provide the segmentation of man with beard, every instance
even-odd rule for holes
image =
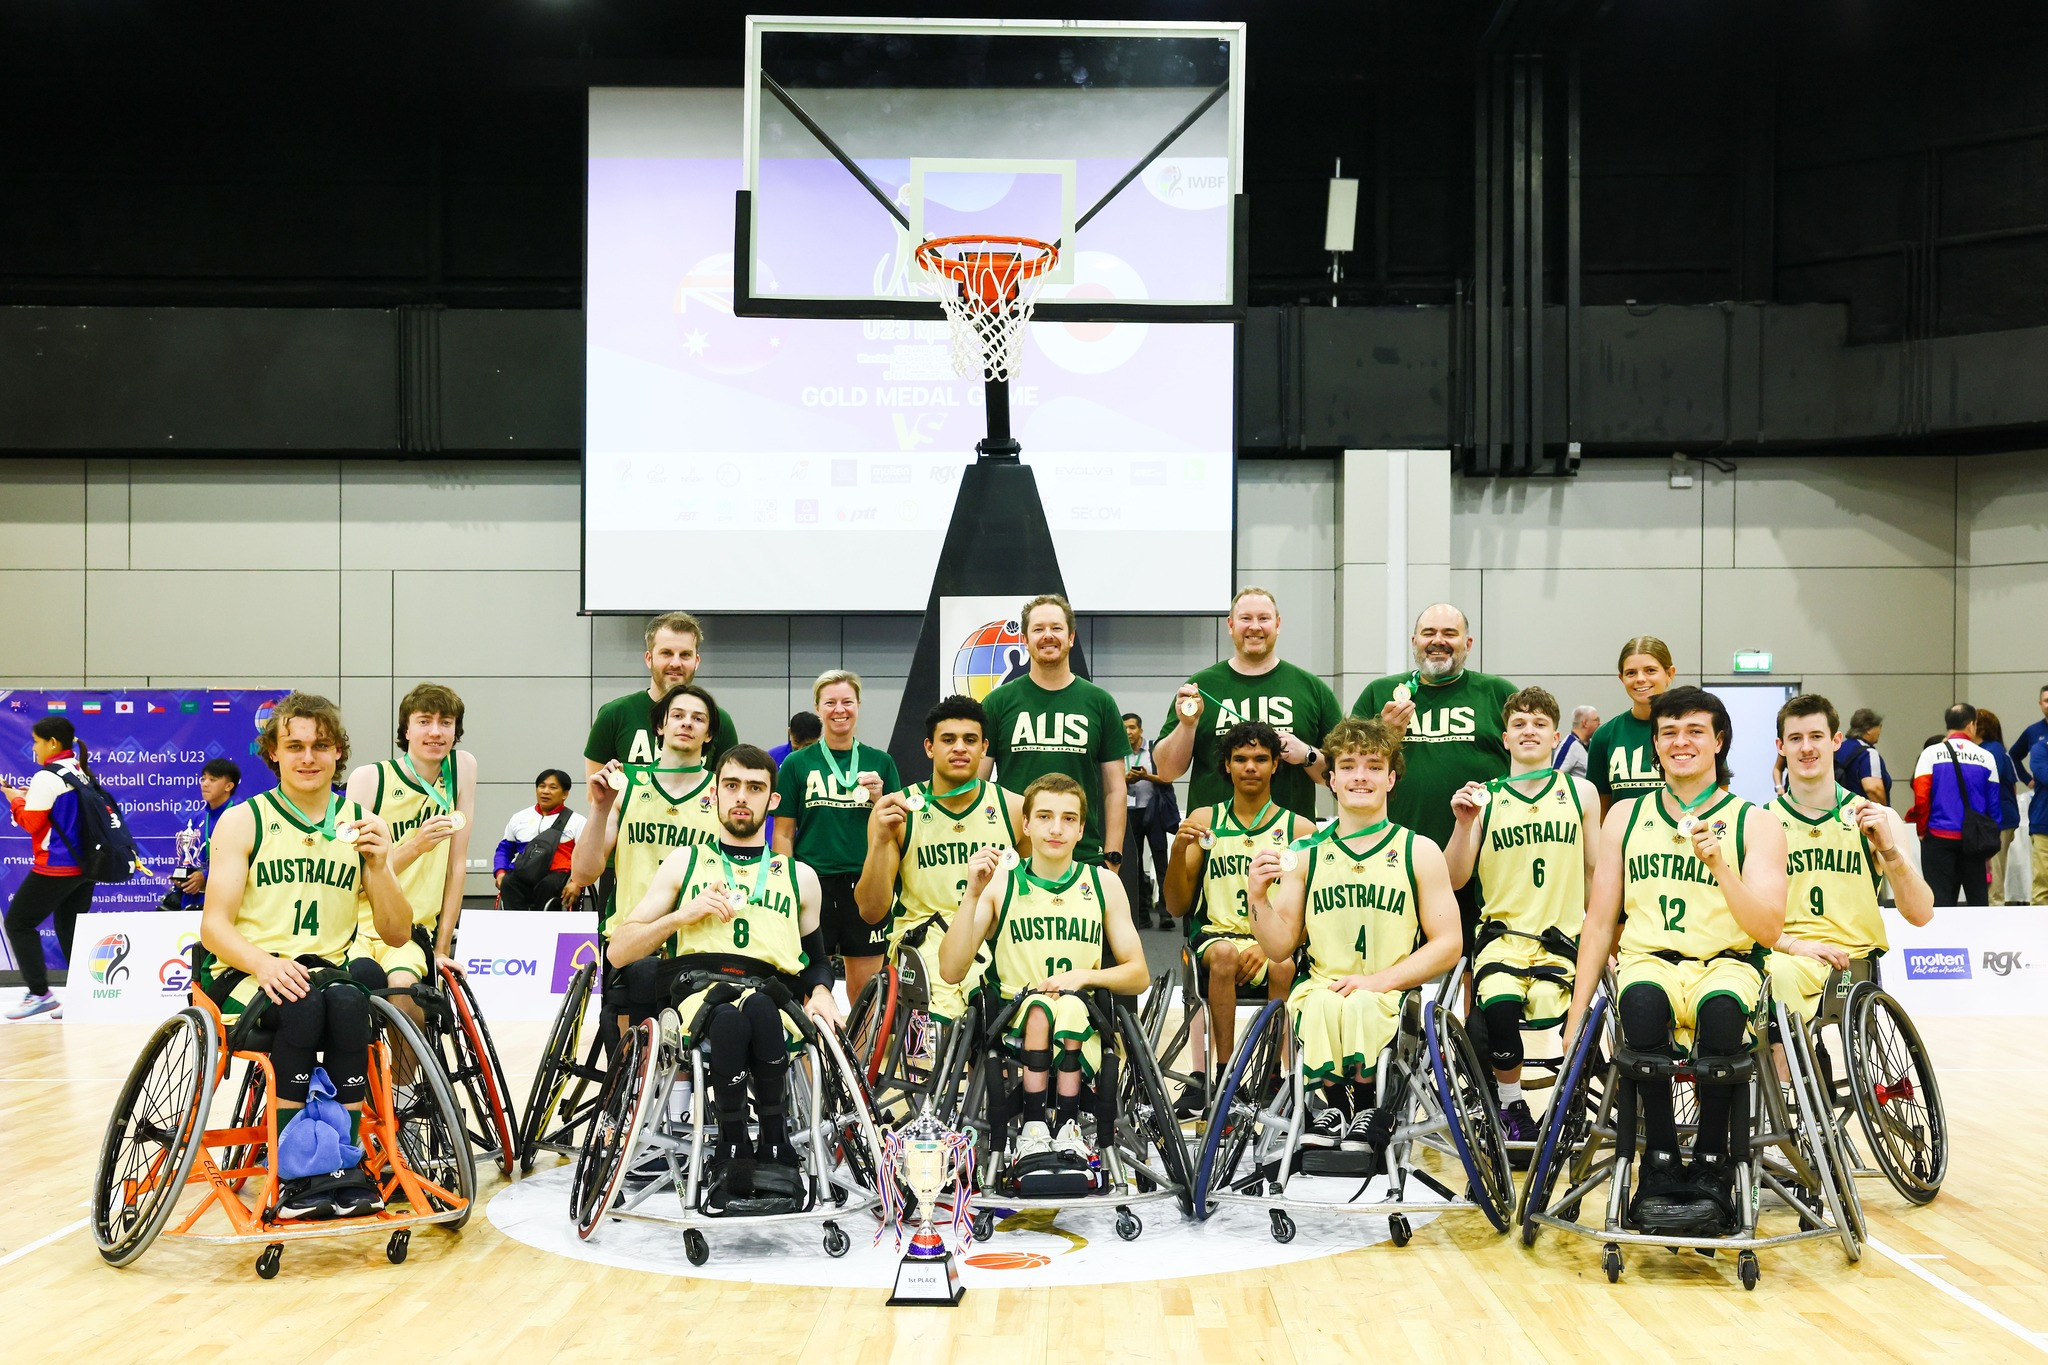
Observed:
[[[1394,822],[1429,838],[1438,848],[1448,847],[1454,830],[1451,796],[1463,786],[1505,776],[1509,766],[1503,735],[1503,707],[1518,688],[1508,680],[1465,668],[1473,642],[1465,614],[1452,604],[1440,603],[1427,607],[1417,619],[1411,640],[1415,669],[1377,679],[1363,689],[1351,710],[1355,717],[1380,719],[1404,735],[1404,776],[1389,798],[1389,813]],[[1476,888],[1470,881],[1456,893],[1469,944],[1479,914]]]
[[[675,687],[693,682],[702,660],[701,644],[705,634],[699,621],[688,612],[674,611],[651,619],[646,628],[644,661],[651,679],[648,687],[611,700],[599,710],[591,726],[585,748],[587,776],[594,776],[609,764],[650,765],[655,763],[662,744],[649,710]],[[737,742],[736,728],[728,713],[718,712],[717,729],[704,745],[705,763],[715,764],[719,756]]]

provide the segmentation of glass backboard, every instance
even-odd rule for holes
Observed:
[[[777,18],[748,18],[743,181],[737,218],[735,310],[744,315],[937,319],[936,285],[913,266],[915,246],[929,239],[984,234],[1056,243],[1061,255],[1038,298],[1037,317],[1071,322],[1236,320],[1242,316],[1245,220],[1242,190],[1243,25]]]

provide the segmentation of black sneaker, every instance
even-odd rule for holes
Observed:
[[[372,1178],[360,1168],[349,1173],[345,1184],[328,1192],[334,1205],[337,1217],[349,1218],[366,1216],[384,1210],[385,1202]]]
[[[1340,1146],[1345,1150],[1384,1153],[1391,1139],[1394,1128],[1394,1114],[1386,1107],[1376,1106],[1354,1116],[1344,1131]]]
[[[1332,1104],[1311,1110],[1302,1140],[1304,1146],[1335,1148],[1345,1135],[1346,1121],[1343,1112]]]
[[[1696,1185],[1688,1177],[1677,1155],[1664,1149],[1645,1152],[1639,1166],[1637,1188],[1629,1210],[1629,1223],[1644,1232],[1689,1233],[1711,1217],[1715,1211],[1712,1202],[1701,1195]]]
[[[1701,1198],[1714,1206],[1703,1230],[1709,1235],[1729,1236],[1735,1232],[1738,1222],[1734,1193],[1734,1166],[1728,1155],[1720,1153],[1700,1153],[1695,1157],[1687,1172],[1689,1183]]]
[[[325,1182],[325,1176],[292,1178],[282,1182],[275,1216],[282,1219],[326,1220],[338,1216],[336,1205],[330,1194],[316,1189],[315,1182]]]
[[[1518,1098],[1501,1107],[1503,1135],[1508,1142],[1533,1142],[1539,1139],[1540,1129],[1525,1099]]]
[[[1189,1119],[1201,1116],[1206,1110],[1208,1099],[1207,1077],[1205,1073],[1195,1072],[1181,1090],[1173,1105],[1174,1116],[1179,1119]]]

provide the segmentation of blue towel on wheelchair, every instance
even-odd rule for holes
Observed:
[[[310,1078],[307,1103],[285,1126],[278,1139],[277,1174],[282,1181],[320,1175],[354,1167],[363,1160],[363,1148],[349,1144],[349,1116],[345,1107],[335,1100],[335,1088],[323,1067],[315,1067]]]

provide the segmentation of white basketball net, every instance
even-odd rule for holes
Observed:
[[[964,378],[978,372],[987,381],[1006,381],[1018,370],[1025,324],[1031,320],[1037,296],[1049,271],[1028,271],[1035,258],[1026,249],[1006,245],[990,250],[957,252],[947,258],[967,274],[964,283],[935,271],[922,272],[926,284],[935,291],[950,326],[950,357],[955,373]]]

